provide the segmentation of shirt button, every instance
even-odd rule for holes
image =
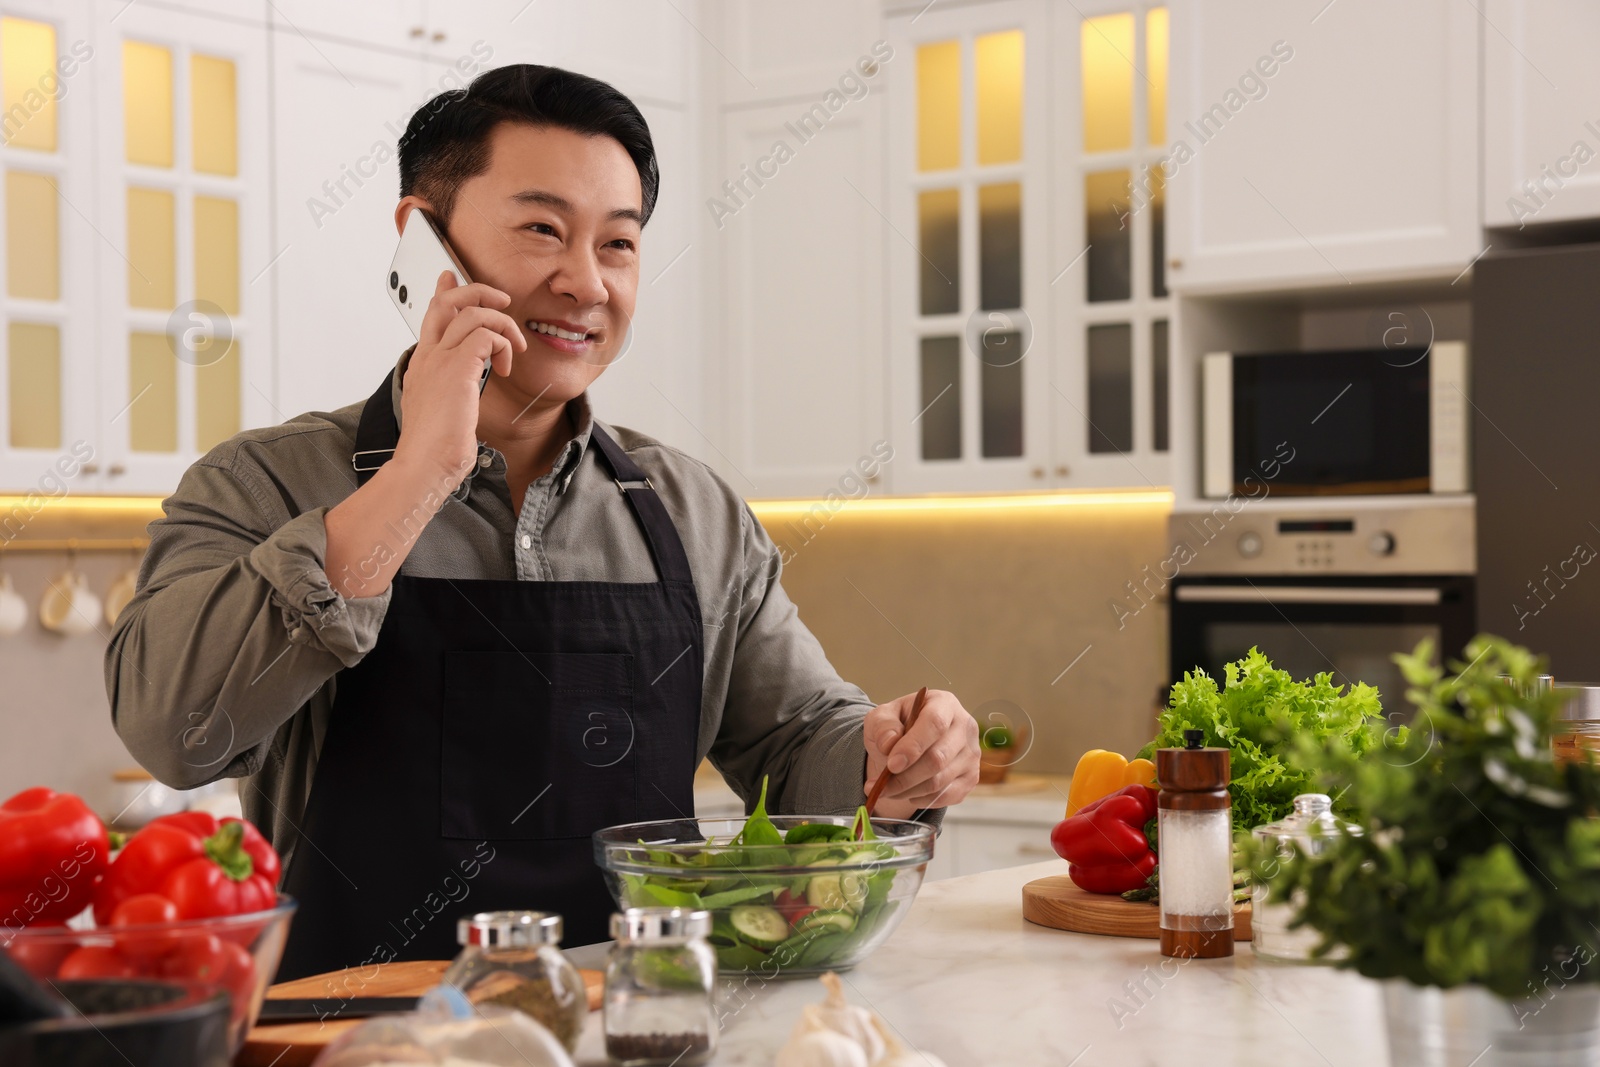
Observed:
[[[523,534],[520,539],[520,544],[523,549],[526,550],[531,548],[531,535]]]
[[[477,462],[479,467],[485,469],[491,466],[492,462],[492,457],[487,453],[481,453],[478,458]]]

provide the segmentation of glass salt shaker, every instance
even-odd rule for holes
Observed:
[[[463,948],[440,980],[461,990],[473,1004],[493,1004],[521,1010],[547,1028],[571,1054],[575,1049],[588,1013],[587,995],[580,972],[558,949],[564,931],[560,915],[530,910],[480,912],[457,922],[458,942]]]
[[[718,1032],[715,1008],[716,957],[706,938],[712,926],[709,911],[662,907],[631,908],[612,916],[610,929],[616,944],[611,947],[605,979],[603,1022],[607,1056],[624,1067],[677,1064],[685,1067],[706,1062],[714,1052]]]
[[[1324,794],[1301,794],[1294,799],[1294,812],[1279,821],[1255,827],[1251,832],[1256,841],[1280,863],[1292,858],[1297,846],[1301,855],[1316,856],[1326,850],[1342,830],[1359,833],[1360,829],[1333,815],[1331,798]],[[1264,958],[1286,961],[1307,961],[1322,935],[1310,926],[1293,929],[1288,928],[1303,899],[1303,891],[1297,890],[1292,900],[1267,903],[1272,881],[1255,879],[1252,886],[1252,952]],[[1345,951],[1337,945],[1330,953],[1317,959],[1333,961],[1343,957]]]

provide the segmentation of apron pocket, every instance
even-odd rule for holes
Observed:
[[[633,712],[633,656],[626,654],[483,652],[445,652],[441,739],[441,837],[480,840],[526,840],[584,838],[600,828],[634,820],[639,809]]]

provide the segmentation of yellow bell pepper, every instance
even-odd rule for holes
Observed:
[[[1156,781],[1156,766],[1148,759],[1128,760],[1119,753],[1101,749],[1086,751],[1076,765],[1070,784],[1066,814],[1069,818],[1086,805],[1129,785],[1138,784],[1154,785]]]

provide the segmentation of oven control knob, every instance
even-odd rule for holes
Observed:
[[[1243,558],[1252,559],[1260,555],[1264,547],[1261,536],[1253,531],[1246,531],[1238,538],[1237,547],[1240,554]]]
[[[1391,533],[1384,531],[1373,534],[1368,541],[1369,550],[1376,556],[1389,556],[1395,551],[1395,538]]]

